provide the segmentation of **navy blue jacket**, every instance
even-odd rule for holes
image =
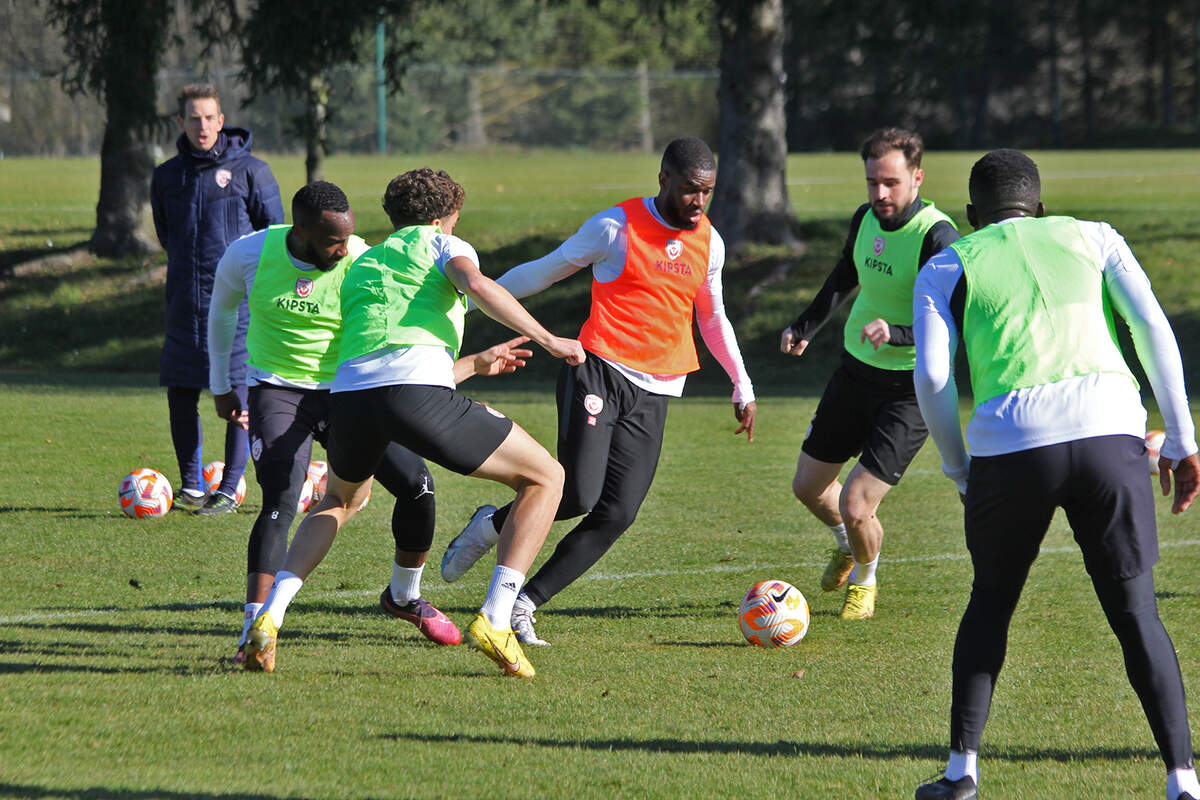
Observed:
[[[251,156],[252,135],[243,128],[224,127],[210,152],[197,153],[182,133],[177,142],[179,154],[155,168],[151,185],[151,202],[157,237],[167,253],[166,298],[166,335],[160,363],[160,385],[206,388],[210,380],[207,353],[207,319],[216,265],[230,243],[249,232],[285,221],[279,187],[266,162]],[[245,385],[246,333],[249,312],[243,300],[231,362],[231,378],[233,385]]]

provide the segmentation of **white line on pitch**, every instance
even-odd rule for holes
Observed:
[[[578,580],[585,581],[622,580],[641,578],[652,578],[688,575],[733,573],[764,569],[779,566],[754,563],[715,566],[704,568],[618,573],[588,573]],[[100,609],[37,613],[0,617],[0,625],[87,618],[154,610],[150,608],[126,608],[122,609]],[[941,561],[967,560],[970,556],[964,551],[920,556],[888,558],[881,565],[926,563]],[[363,597],[376,595],[374,590],[355,590],[351,591],[316,592],[305,597],[311,600]],[[221,601],[171,604],[173,609],[188,611],[214,608],[231,601]],[[1200,539],[1159,542],[1160,550],[1200,545]],[[1041,548],[1040,555],[1050,555],[1078,553],[1078,548],[1073,546]],[[788,564],[789,568],[822,567],[826,561],[814,562],[799,562]]]

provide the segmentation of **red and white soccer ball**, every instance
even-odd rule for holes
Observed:
[[[1146,433],[1145,442],[1150,472],[1153,475],[1159,475],[1159,457],[1161,447],[1165,439],[1165,435],[1164,431],[1158,430],[1151,430]]]
[[[204,466],[202,473],[203,482],[208,494],[215,492],[220,486],[223,476],[225,465],[223,461],[218,460],[210,462]],[[247,489],[244,473],[239,479],[235,495],[236,502],[240,504],[244,501]]]
[[[306,476],[303,482],[301,490],[297,503],[297,513],[300,514],[306,511],[314,501],[314,486],[312,480]]]
[[[327,463],[323,461],[310,461],[307,472],[307,479],[313,484],[313,491],[311,501],[314,504],[320,501],[326,490],[328,467]]]
[[[766,648],[776,648],[792,646],[800,642],[808,631],[810,616],[809,606],[803,594],[791,584],[780,580],[766,580],[757,584],[748,591],[741,602],[738,616],[742,634],[749,643]]]
[[[161,517],[169,511],[173,503],[173,490],[169,481],[163,474],[152,468],[140,468],[130,473],[122,479],[119,489],[119,500],[122,511],[129,517],[138,519]]]

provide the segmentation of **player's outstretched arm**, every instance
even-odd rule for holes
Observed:
[[[449,260],[445,267],[445,274],[458,289],[470,298],[485,314],[539,344],[554,356],[565,360],[568,364],[575,365],[582,363],[586,356],[578,340],[555,336],[548,331],[505,289],[482,273],[477,265],[468,258],[460,256]]]
[[[1168,496],[1171,491],[1171,476],[1174,475],[1175,493],[1172,509],[1172,514],[1180,514],[1187,510],[1200,492],[1200,456],[1194,453],[1185,458],[1176,461],[1159,457],[1159,471],[1160,484],[1163,496]]]
[[[533,357],[533,351],[519,346],[530,340],[528,336],[520,336],[473,354],[461,357],[454,362],[454,376],[456,385],[475,375],[490,376],[514,372],[520,367],[526,366],[526,359]]]

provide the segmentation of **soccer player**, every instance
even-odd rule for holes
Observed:
[[[503,414],[455,392],[455,357],[461,344],[467,297],[492,317],[574,364],[586,358],[580,342],[551,335],[506,291],[480,272],[476,253],[468,243],[452,235],[466,193],[446,172],[422,168],[397,176],[387,187],[382,204],[396,230],[383,243],[368,250],[350,266],[342,283],[339,363],[332,388],[328,455],[331,469],[327,493],[299,526],[264,607],[247,634],[245,666],[249,670],[273,671],[277,636],[286,609],[341,527],[368,498],[372,476],[386,448],[397,442],[457,473],[503,482],[517,492],[513,514],[502,532],[496,566],[483,606],[467,630],[474,646],[510,674],[531,678],[535,673],[509,626],[512,605],[526,573],[543,542],[562,492],[562,469],[542,446]]]
[[[859,290],[844,328],[841,362],[825,389],[801,447],[792,486],[796,498],[834,533],[835,544],[819,584],[828,593],[847,585],[840,617],[859,621],[874,616],[877,588],[876,570],[884,531],[876,513],[884,496],[896,485],[927,437],[912,385],[914,354],[911,327],[911,291],[917,272],[929,257],[960,237],[952,220],[919,194],[924,175],[921,165],[924,144],[918,134],[895,127],[872,132],[862,146],[869,202],[855,211],[840,259],[809,307],[781,333],[781,352],[801,356],[814,336],[858,286]],[[842,485],[838,479],[844,463],[862,453]]]
[[[533,628],[533,612],[589,569],[632,524],[653,480],[660,453],[669,397],[681,396],[687,373],[699,368],[692,332],[693,314],[706,344],[733,381],[732,401],[739,432],[752,441],[756,409],[753,389],[723,305],[721,277],[725,254],[723,241],[703,211],[715,186],[716,165],[710,148],[698,138],[671,141],[662,156],[658,196],[633,198],[594,216],[551,254],[509,270],[497,281],[519,298],[533,294],[591,264],[592,274],[591,312],[579,335],[590,357],[580,365],[564,364],[558,379],[558,458],[567,473],[564,494],[555,519],[584,518],[561,541],[517,599],[511,623],[522,643],[544,645]],[[441,573],[448,582],[458,579],[494,543],[512,508],[484,505],[445,551]]]
[[[917,278],[913,299],[917,395],[948,475],[965,499],[965,538],[975,576],[954,647],[949,763],[942,778],[917,788],[917,800],[966,800],[977,797],[977,754],[993,690],[1004,659],[1008,628],[1025,581],[1057,506],[1064,509],[1099,601],[1123,651],[1128,678],[1140,700],[1167,768],[1167,800],[1199,799],[1182,678],[1173,645],[1157,613],[1152,567],[1158,556],[1155,513],[1144,444],[1146,416],[1137,385],[1117,345],[1112,309],[1125,320],[1165,422],[1166,436],[1160,455],[1160,486],[1165,496],[1175,475],[1174,514],[1185,512],[1200,489],[1200,465],[1178,346],[1146,276],[1122,237],[1106,223],[1045,216],[1036,164],[1018,150],[996,150],[977,161],[970,174],[967,216],[975,232],[933,257]],[[975,408],[966,430],[971,455],[964,448],[953,363],[960,331],[968,360]]]
[[[243,235],[284,220],[279,188],[267,164],[251,155],[252,134],[246,129],[225,126],[217,90],[209,84],[186,85],[178,97],[180,135],[177,142],[178,154],[154,169],[151,187],[151,204],[157,237],[167,253],[166,297],[166,335],[161,355],[160,384],[167,388],[171,434],[180,472],[180,488],[173,507],[207,515],[233,512],[239,506],[235,496],[248,459],[247,433],[240,425],[230,423],[226,426],[224,472],[218,489],[206,497],[201,478],[202,428],[198,407],[201,389],[208,386],[207,317],[216,265],[230,243]],[[246,401],[245,358],[246,310],[240,310],[229,375],[243,405]]]
[[[242,663],[246,632],[264,602],[285,555],[288,531],[294,518],[314,439],[327,444],[331,384],[337,367],[341,283],[348,268],[369,246],[353,233],[355,218],[344,192],[331,182],[316,182],[301,188],[292,199],[292,225],[278,225],[243,237],[230,246],[217,266],[208,321],[210,384],[218,417],[249,426],[251,452],[264,502],[249,536],[244,622],[234,663]],[[440,644],[456,644],[462,639],[456,626],[420,596],[420,578],[434,532],[435,502],[433,478],[421,457],[394,443],[386,448],[375,471],[380,483],[397,498],[392,517],[395,556],[392,579],[379,601],[385,612],[415,624],[425,636]],[[519,339],[455,362],[456,383],[477,372],[484,374],[515,370],[532,351],[518,349]],[[238,322],[238,306],[248,297],[251,312],[247,340],[248,410],[230,384],[230,357]]]

